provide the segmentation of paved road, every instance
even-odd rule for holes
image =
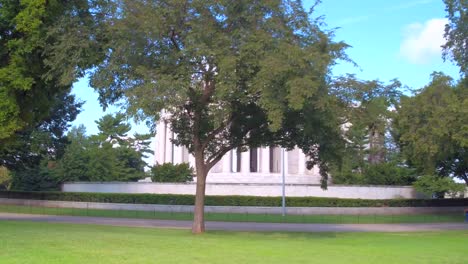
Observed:
[[[457,230],[468,230],[468,223],[444,223],[404,224],[304,224],[282,223],[263,223],[241,222],[206,222],[206,230],[213,230],[238,231],[283,232],[407,232],[430,231]],[[45,215],[21,214],[8,213],[0,213],[0,220],[44,222],[59,223],[89,224],[118,226],[141,227],[190,229],[192,222],[188,221],[165,220],[143,219],[112,218],[96,217],[63,216]]]

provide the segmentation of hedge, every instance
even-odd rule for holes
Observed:
[[[0,191],[0,198],[66,201],[118,203],[141,204],[187,205],[194,205],[195,196],[191,195],[151,194],[133,194],[111,193],[83,193],[61,192],[32,192],[10,191]],[[468,206],[468,198],[458,199],[393,199],[381,200],[359,199],[324,198],[322,197],[287,197],[286,202],[288,207],[435,207],[458,206]],[[205,205],[212,206],[248,206],[277,207],[281,206],[281,197],[236,196],[206,196],[205,201]]]

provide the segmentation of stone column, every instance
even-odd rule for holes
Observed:
[[[154,146],[154,156],[155,164],[160,164],[162,163],[161,154],[162,154],[161,149],[161,133],[162,135],[161,127],[161,123],[159,120],[156,125],[156,132]]]
[[[237,173],[238,173],[239,170],[237,166],[237,158],[238,152],[237,154],[237,149],[233,149],[232,151],[231,149],[231,156],[232,168],[232,172]]]
[[[305,176],[306,172],[306,157],[302,150],[300,149],[299,148],[298,161],[298,175],[303,176]]]
[[[165,147],[166,143],[166,126],[164,121],[160,120],[159,119],[157,126],[156,136],[157,140],[156,145],[156,160],[158,164],[162,164],[165,163],[165,155],[166,151]]]
[[[183,150],[181,146],[175,146],[174,144],[174,159],[173,163],[175,164],[179,164],[183,162]]]
[[[180,146],[173,145],[173,152],[174,150],[173,157],[173,164],[181,164],[183,161],[183,148],[184,147]],[[177,135],[175,134],[173,134],[175,140],[177,137]]]
[[[270,147],[262,147],[260,151],[260,156],[261,160],[260,164],[261,164],[260,172],[263,173],[270,173]]]
[[[289,172],[289,157],[288,152],[285,148],[284,150],[284,165],[285,175],[287,176]],[[280,150],[283,151],[283,149]]]
[[[250,150],[248,150],[246,151],[241,153],[241,170],[242,174],[250,174]]]
[[[232,155],[233,149],[225,154],[221,160],[222,164],[222,172],[225,173],[231,173],[232,171],[231,167],[232,165]]]
[[[172,137],[173,137],[173,133],[170,128],[170,125],[166,123],[166,127],[165,148],[165,162],[168,163],[172,163],[174,162],[173,157],[173,145],[171,141]]]
[[[190,167],[192,167],[194,169],[194,173],[196,169],[196,165],[195,158],[192,154],[188,154],[189,156],[189,162],[188,160]]]

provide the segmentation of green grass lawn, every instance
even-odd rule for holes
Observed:
[[[433,215],[429,214],[413,215],[288,215],[285,217],[275,214],[237,214],[215,213],[206,213],[206,219],[209,221],[225,221],[248,222],[268,222],[307,223],[388,223],[417,223],[440,222],[464,222],[463,211],[458,214],[445,214]],[[109,210],[58,208],[33,207],[27,206],[0,205],[0,212],[26,213],[35,214],[63,215],[84,216],[113,217],[152,219],[189,220],[193,219],[192,213],[180,213],[141,211]]]
[[[133,228],[85,225],[42,223],[0,221],[0,264],[25,263],[45,263],[50,264],[61,263],[185,263],[236,263],[266,263],[270,264],[281,263],[376,263],[380,264],[389,263],[467,263],[467,253],[468,231],[409,233],[259,233],[237,232],[208,232],[202,235],[192,235],[188,230],[179,230],[144,228]]]

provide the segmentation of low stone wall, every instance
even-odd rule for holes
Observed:
[[[384,199],[407,198],[423,198],[411,186],[350,186],[332,185],[328,187],[328,190],[322,190],[319,185],[293,184],[285,185],[286,192],[286,196],[291,197],[325,197],[346,198],[369,199]],[[195,194],[195,183],[145,183],[141,182],[137,183],[123,182],[75,182],[62,184],[62,191],[67,192],[86,192],[109,193],[145,193],[168,194]],[[282,196],[282,188],[280,184],[250,184],[228,183],[208,183],[206,186],[206,195],[229,195],[252,196]]]
[[[465,207],[340,207],[287,207],[287,214],[298,215],[401,215],[424,214],[437,214],[458,213],[463,214]],[[0,204],[7,205],[37,206],[41,207],[62,208],[91,209],[120,210],[124,210],[166,212],[184,212],[189,213],[193,212],[193,206],[183,205],[163,205],[141,204],[131,204],[109,203],[58,201],[32,200],[0,198]],[[282,214],[282,207],[251,207],[229,206],[205,206],[205,212],[218,213],[233,213],[256,214]]]

